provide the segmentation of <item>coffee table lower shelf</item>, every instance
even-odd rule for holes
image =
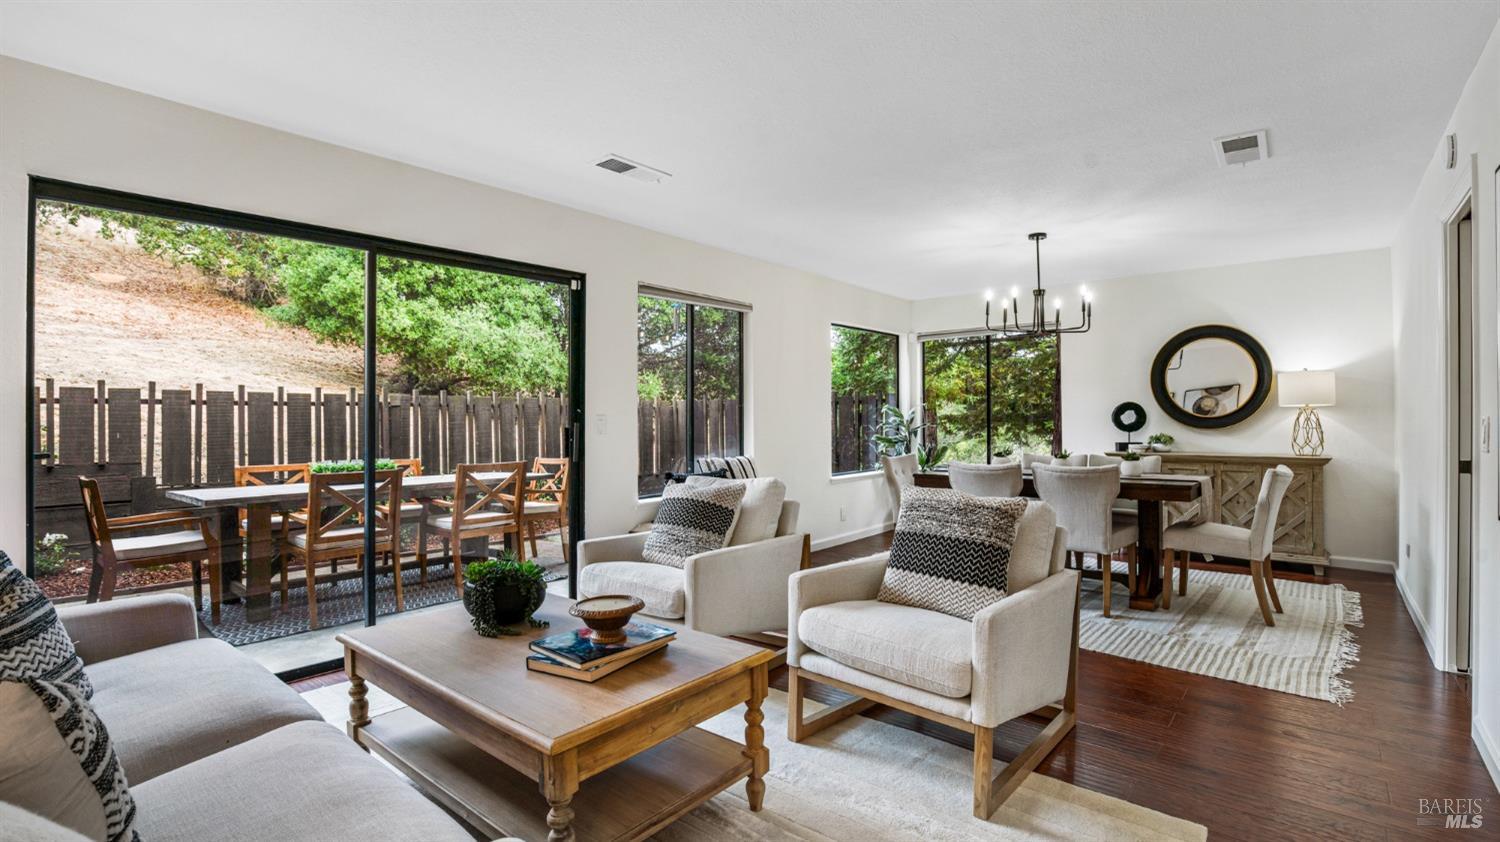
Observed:
[[[377,716],[357,733],[359,743],[403,772],[431,796],[490,837],[516,836],[529,840],[547,838],[547,803],[535,782],[415,710],[404,708]],[[645,839],[695,807],[749,775],[751,763],[743,754],[744,745],[698,728],[690,729],[583,782],[571,803],[574,812],[573,829],[579,842]]]

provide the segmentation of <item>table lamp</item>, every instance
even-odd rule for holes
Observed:
[[[1305,370],[1278,372],[1278,400],[1281,407],[1295,407],[1299,409],[1292,428],[1292,450],[1296,455],[1313,456],[1322,454],[1325,441],[1320,419],[1315,407],[1335,406],[1335,375],[1333,371],[1311,371]]]

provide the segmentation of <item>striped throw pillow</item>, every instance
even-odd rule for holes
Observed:
[[[746,456],[735,456],[731,457],[698,457],[695,463],[696,473],[701,474],[713,474],[719,471],[725,471],[728,478],[737,479],[750,479],[758,476],[753,460]]]
[[[724,547],[729,543],[746,489],[745,483],[717,482],[705,485],[672,484],[664,488],[661,503],[646,542],[642,556],[645,561],[680,568],[685,567],[687,558]]]
[[[68,682],[32,680],[25,683],[44,707],[62,741],[58,751],[69,750],[75,757],[82,775],[81,784],[91,787],[98,800],[97,809],[89,823],[95,829],[102,820],[104,842],[141,842],[135,828],[136,808],[107,728],[78,687]]]
[[[1029,502],[1023,498],[980,498],[957,491],[910,486],[902,488],[900,509],[890,557],[877,600],[936,611],[969,620],[983,608],[1006,597],[1009,560],[1020,522]]]
[[[4,552],[0,550],[0,680],[24,681],[33,679],[68,682],[77,686],[85,699],[92,698],[93,690],[72,642],[52,605],[35,583],[16,567]]]

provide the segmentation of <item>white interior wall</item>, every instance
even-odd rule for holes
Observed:
[[[0,395],[8,395],[10,423],[0,424],[0,547],[19,557],[24,536],[24,453],[27,214],[27,176],[32,174],[586,272],[587,532],[596,536],[620,531],[636,523],[636,288],[643,282],[752,303],[746,338],[747,447],[765,472],[785,479],[791,495],[803,501],[803,526],[819,539],[880,528],[888,516],[878,476],[830,479],[829,323],[838,322],[900,333],[909,325],[909,302],[532,198],[318,142],[15,60],[0,57],[0,348],[7,363],[0,375]],[[671,190],[671,185],[641,185],[640,190]]]
[[[1400,478],[1400,541],[1405,554],[1397,578],[1437,666],[1448,668],[1452,659],[1453,580],[1449,540],[1454,517],[1449,496],[1449,455],[1444,433],[1448,425],[1448,355],[1444,342],[1449,333],[1444,224],[1466,193],[1472,190],[1477,294],[1474,307],[1478,317],[1476,414],[1493,422],[1497,415],[1500,338],[1497,334],[1497,220],[1496,169],[1500,164],[1500,29],[1496,29],[1465,88],[1445,133],[1456,134],[1459,166],[1448,171],[1442,144],[1437,142],[1410,207],[1397,232],[1391,249],[1396,355],[1396,453]],[[1500,468],[1493,445],[1489,452],[1475,451],[1476,522],[1480,533],[1474,552],[1472,599],[1473,732],[1494,777],[1500,782],[1500,625]]]
[[[1262,343],[1276,369],[1334,369],[1337,373],[1337,405],[1320,411],[1328,441],[1325,454],[1332,459],[1325,471],[1326,540],[1335,563],[1389,569],[1395,558],[1396,483],[1393,445],[1392,357],[1389,257],[1384,249],[1116,279],[1090,285],[1094,292],[1094,327],[1089,333],[1062,338],[1062,418],[1064,446],[1073,453],[1105,451],[1125,437],[1109,421],[1115,405],[1132,400],[1146,408],[1149,420],[1144,432],[1170,432],[1181,451],[1289,453],[1291,425],[1296,410],[1278,408],[1274,387],[1264,407],[1247,421],[1225,429],[1197,430],[1171,421],[1154,401],[1149,384],[1150,365],[1161,346],[1177,332],[1201,324],[1224,324],[1241,328]],[[914,302],[913,321],[917,332],[969,327],[982,322],[983,298],[976,295]],[[918,371],[911,394],[918,396]],[[914,372],[920,358],[913,352]]]

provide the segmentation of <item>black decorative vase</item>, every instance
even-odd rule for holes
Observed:
[[[477,585],[471,581],[465,581],[463,600],[464,606],[473,619],[476,630],[483,636],[492,637],[499,635],[501,627],[516,625],[529,620],[528,609],[535,605],[540,605],[545,598],[546,586],[544,582],[537,582],[528,590],[509,583],[488,582]]]

